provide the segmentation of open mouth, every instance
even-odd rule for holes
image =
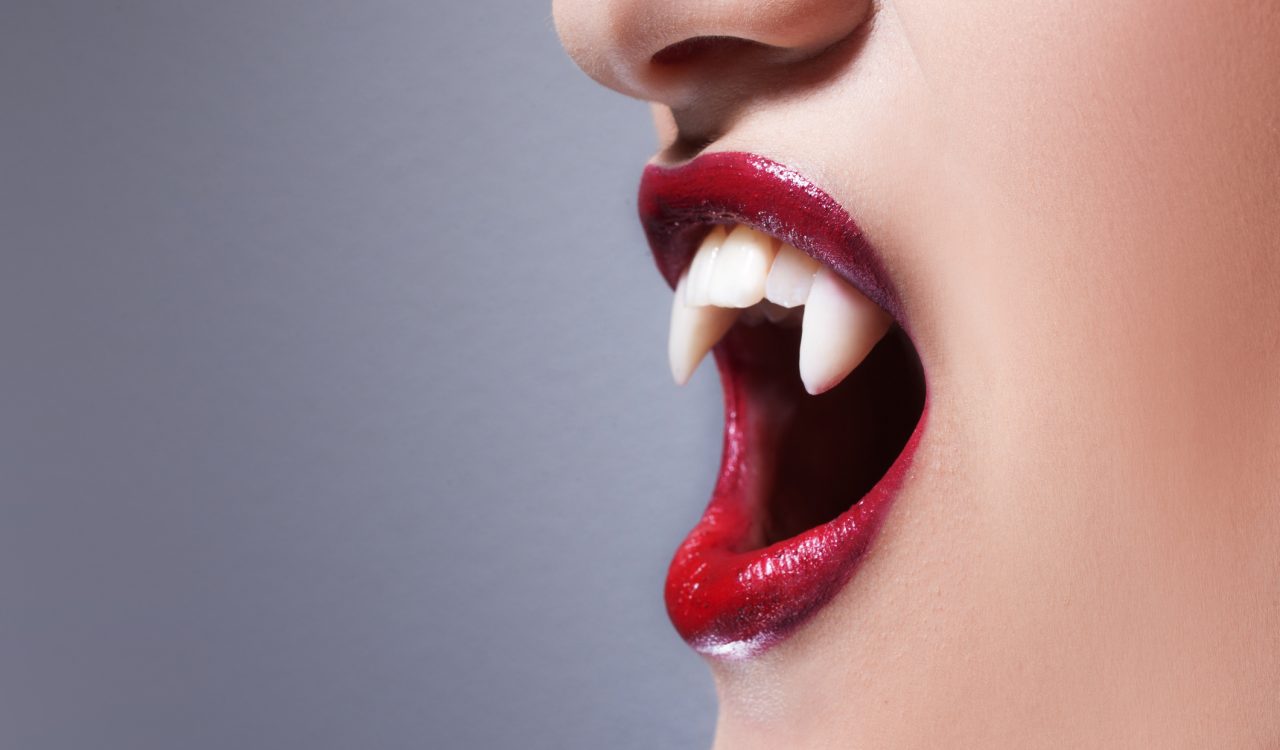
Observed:
[[[720,474],[707,511],[674,556],[666,584],[667,609],[678,631],[698,651],[720,657],[746,657],[780,641],[827,602],[853,574],[906,475],[925,423],[926,391],[922,365],[904,326],[896,293],[879,260],[843,209],[800,175],[759,156],[720,153],[707,155],[679,168],[649,167],[641,191],[641,215],[661,271],[675,287],[669,352],[674,378],[684,383],[709,350],[714,352],[725,392],[725,440]]]

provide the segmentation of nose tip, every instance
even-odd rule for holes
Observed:
[[[753,68],[785,64],[814,55],[854,32],[868,17],[872,0],[622,0],[553,0],[555,24],[565,48],[576,64],[595,80],[626,95],[681,108],[708,81]]]

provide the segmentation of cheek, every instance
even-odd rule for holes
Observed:
[[[1115,613],[1151,604],[1131,620],[1153,619],[1164,603],[1191,599],[1190,588],[1209,581],[1222,596],[1225,580],[1254,586],[1257,577],[1192,574],[1224,564],[1186,550],[1257,546],[1249,530],[1271,501],[1266,491],[1277,448],[1274,373],[1280,322],[1274,237],[1280,236],[1280,140],[1275,122],[1280,109],[1279,32],[1275,21],[1205,3],[990,2],[980,5],[906,1],[893,4],[930,90],[936,186],[953,210],[931,239],[932,289],[948,378],[965,414],[956,422],[974,452],[967,463],[1008,531],[989,548],[992,559],[1027,561],[1027,568],[1061,573],[1063,591],[1082,584],[1067,562],[1084,555],[1105,569],[1156,571],[1168,591],[1152,592],[1147,578],[1113,582]]]
[[[979,5],[906,1],[893,4],[930,88],[938,173],[955,211],[947,231],[964,245],[942,254],[937,284],[945,309],[970,311],[950,326],[955,358],[980,358],[997,392],[1018,399],[1019,414],[999,414],[1011,446],[1065,443],[1064,450],[1087,450],[1068,433],[1014,435],[1010,423],[1034,432],[1055,414],[1059,425],[1078,425],[1103,451],[1136,436],[1149,455],[1167,459],[1204,449],[1186,438],[1237,431],[1263,394],[1240,382],[1241,369],[1264,366],[1258,339],[1271,336],[1277,324],[1272,284],[1276,261],[1269,245],[1278,229],[1276,112],[1280,112],[1280,75],[1275,74],[1280,34],[1266,9],[1232,9],[1206,3],[990,2]],[[1035,408],[1043,418],[1032,424],[1018,415]]]

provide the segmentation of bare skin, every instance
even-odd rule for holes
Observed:
[[[750,151],[798,168],[848,207],[889,263],[930,382],[930,422],[915,476],[889,516],[874,551],[852,583],[797,636],[749,663],[712,663],[721,698],[716,747],[1275,747],[1280,744],[1280,17],[1280,5],[1262,1],[1137,3],[896,0],[874,3],[827,0],[555,0],[555,20],[568,51],[590,76],[626,94],[654,102],[669,160],[704,151]],[[652,55],[675,43],[709,35],[769,44],[675,66],[654,65]]]

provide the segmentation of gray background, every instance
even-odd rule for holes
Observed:
[[[558,51],[547,0],[469,0],[451,3],[287,0],[71,2],[0,0],[0,748],[19,750],[265,748],[695,748],[710,742],[715,700],[705,669],[671,631],[661,605],[661,583],[671,551],[702,509],[719,451],[717,387],[706,370],[683,392],[670,385],[663,356],[669,294],[652,268],[632,209],[639,168],[653,146],[644,106],[597,88]]]

